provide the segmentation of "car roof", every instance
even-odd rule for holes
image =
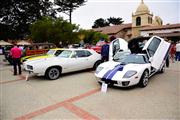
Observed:
[[[94,51],[90,49],[78,48],[53,48],[49,50],[83,50]]]
[[[49,50],[62,50],[64,48],[52,48]]]
[[[141,53],[136,53],[138,54],[134,53],[130,53],[132,54],[128,54],[127,56],[135,55],[136,56],[147,56],[147,54]]]

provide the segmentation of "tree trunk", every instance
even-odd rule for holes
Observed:
[[[72,23],[72,9],[70,9],[69,14],[69,22]]]

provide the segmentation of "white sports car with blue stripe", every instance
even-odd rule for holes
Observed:
[[[98,66],[96,70],[95,75],[99,82],[104,82],[108,84],[111,84],[115,86],[126,87],[138,84],[141,87],[146,87],[148,83],[149,77],[158,72],[163,72],[165,63],[166,60],[169,52],[170,44],[160,37],[154,36],[148,40],[144,46],[142,50],[142,53],[132,54],[131,54],[127,52],[118,52],[114,55],[113,59],[107,62],[103,63]]]
[[[146,55],[144,54],[128,54],[130,55],[125,55],[124,58],[120,59],[115,59],[114,61],[106,62],[102,64],[96,69],[96,74],[95,72],[96,77],[100,78],[99,81],[100,82],[104,82],[108,84],[112,84],[116,86],[126,87],[127,86],[131,86],[139,83],[139,85],[143,87],[147,85],[149,76],[151,71],[151,65]]]

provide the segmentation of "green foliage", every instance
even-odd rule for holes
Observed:
[[[83,5],[85,5],[83,4],[87,1],[85,0],[55,0],[55,4],[58,6],[59,6],[57,10],[58,12],[62,12],[68,15],[69,16],[69,20],[71,24],[72,14],[73,10],[74,10],[79,7]]]
[[[107,19],[109,24],[118,25],[123,23],[125,21],[122,21],[122,18],[118,17],[119,18],[111,17]]]
[[[101,27],[109,26],[109,24],[105,19],[101,18],[98,18],[100,19],[95,20],[94,25],[93,24],[92,28],[96,28]]]
[[[31,34],[31,39],[35,41],[33,42],[47,42],[56,43],[54,44],[58,45],[60,41],[65,45],[65,44],[74,43],[78,40],[79,40],[76,32],[78,30],[78,26],[77,26],[66,21],[61,18],[55,19],[48,17],[43,17],[43,18],[33,23],[30,28]]]
[[[57,46],[61,40],[63,45],[78,43],[80,42],[80,36],[83,36],[83,39],[85,43],[95,44],[101,39],[108,39],[108,35],[100,33],[101,32],[96,32],[92,30],[79,30],[78,31],[79,27],[64,20],[62,18],[54,19],[48,17],[44,17],[44,18],[33,23],[30,28],[31,34],[31,39],[33,39],[35,43],[36,42],[51,42],[56,44]]]
[[[26,37],[30,34],[29,27],[33,22],[34,27],[35,26],[39,29],[41,29],[41,31],[36,33],[36,31],[32,26],[31,28],[33,35],[30,37],[35,38],[37,39],[35,40],[41,40],[38,42],[45,41],[52,41],[53,38],[55,42],[59,40],[56,39],[62,39],[60,40],[65,41],[63,37],[61,36],[66,36],[65,39],[69,42],[74,42],[78,40],[78,38],[76,37],[72,39],[72,36],[77,36],[75,32],[72,32],[72,30],[75,30],[77,26],[75,25],[68,24],[66,20],[61,26],[60,23],[53,21],[56,19],[49,19],[43,22],[46,22],[44,23],[39,21],[38,19],[42,19],[42,17],[47,16],[51,17],[52,18],[56,18],[57,11],[59,12],[63,12],[69,15],[70,19],[70,24],[71,22],[71,15],[73,11],[74,10],[79,7],[83,5],[87,1],[85,0],[58,0],[52,1],[60,8],[53,7],[54,4],[51,1],[53,0],[4,0],[6,1],[1,0],[0,3],[0,39],[9,39],[7,38],[14,39],[22,39]],[[36,24],[40,24],[42,26],[34,25],[36,20],[38,20]],[[61,35],[57,34],[56,34],[58,30],[58,33],[60,30]],[[54,27],[56,23],[58,25]],[[42,28],[48,28],[46,29],[42,30],[44,29]],[[52,21],[55,22],[55,23],[52,23]]]
[[[51,2],[48,0],[7,0],[5,1],[1,0],[0,3],[0,26],[7,26],[7,28],[5,27],[2,28],[4,29],[0,29],[0,37],[3,36],[3,38],[20,39],[24,38],[28,33],[29,35],[29,26],[30,24],[43,16],[50,16],[55,17],[56,12],[53,10],[52,6],[52,2]],[[9,33],[9,35],[7,34],[3,34],[4,32],[7,33],[5,32]]]
[[[111,17],[109,18],[106,19],[108,20],[101,18],[100,18],[96,20],[95,21],[93,26],[92,27],[92,28],[96,28],[101,27],[110,26],[110,24],[117,25],[121,24],[125,21],[122,21],[122,18],[118,17],[120,18]]]
[[[85,35],[84,40],[85,43],[96,44],[99,40],[103,38],[104,39],[108,40],[108,35],[100,33],[101,32],[97,32],[92,30],[81,30],[80,29],[79,34],[84,34]]]

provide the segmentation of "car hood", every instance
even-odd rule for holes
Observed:
[[[127,64],[122,64],[119,62],[118,62],[111,61],[107,62],[100,64],[100,67],[102,67],[106,69],[107,70],[111,70],[118,66],[121,66],[122,70],[121,71],[127,70],[125,71],[130,70],[136,70],[138,66],[139,67],[143,65],[144,64],[131,64],[133,63]]]
[[[103,69],[100,71],[95,73],[96,76],[100,78],[107,78],[107,76],[111,76],[108,78],[110,79],[116,78],[115,79],[123,78],[124,74],[128,71],[135,71],[137,72],[143,69],[145,69],[143,68],[147,65],[145,64],[120,64],[119,62],[109,61],[110,62],[106,62],[99,65],[98,67],[100,67]]]
[[[38,55],[26,56],[20,59],[23,61],[30,60],[42,59],[41,58],[53,57],[55,55],[44,54],[40,54]]]
[[[33,60],[40,59],[44,58],[53,57],[53,55],[45,54],[43,55],[41,55],[33,57],[28,58],[28,60]]]
[[[38,65],[43,64],[50,64],[56,62],[58,60],[57,57],[50,56],[52,57],[48,56],[42,56],[44,57],[32,58],[32,59],[25,62],[25,64],[33,65],[40,64]]]

